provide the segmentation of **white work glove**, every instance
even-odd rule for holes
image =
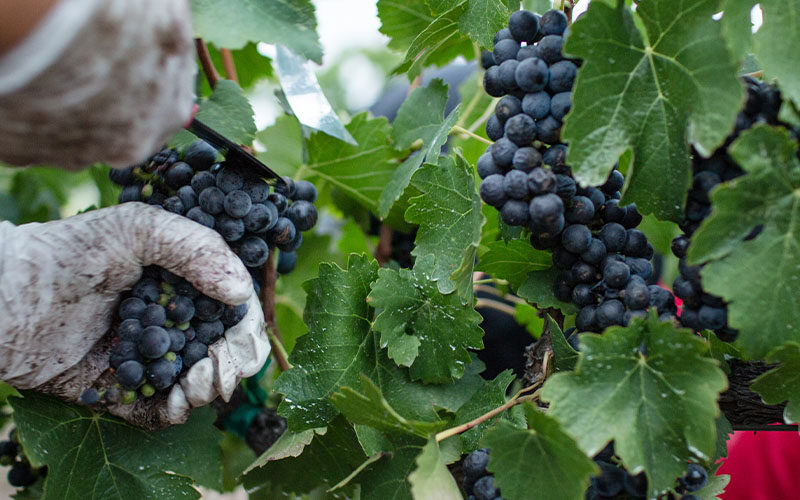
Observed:
[[[112,336],[108,330],[121,292],[131,288],[141,277],[142,267],[155,264],[185,278],[202,293],[230,305],[248,303],[248,315],[209,348],[208,357],[194,364],[168,394],[139,400],[131,405],[118,404],[108,407],[109,411],[138,425],[153,429],[186,421],[191,407],[205,405],[220,395],[227,402],[241,378],[255,375],[265,362],[270,350],[261,309],[246,268],[217,233],[186,218],[143,203],[128,203],[42,224],[34,223],[16,227],[7,222],[0,223],[0,317],[3,321],[0,337],[0,378],[17,388],[38,390],[75,402],[85,389],[109,387],[116,381],[108,370]]]
[[[189,120],[193,104],[195,65],[192,49],[191,16],[187,0],[60,0],[23,41],[0,58],[0,160],[14,165],[47,164],[75,170],[99,161],[118,168],[143,161]]]

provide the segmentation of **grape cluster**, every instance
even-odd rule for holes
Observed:
[[[732,341],[737,337],[737,331],[729,327],[727,320],[727,305],[722,298],[703,291],[700,273],[702,266],[691,266],[687,264],[686,255],[691,236],[711,211],[710,191],[717,185],[743,175],[743,171],[727,153],[728,148],[741,132],[758,123],[780,124],[778,117],[782,100],[778,89],[750,77],[744,77],[747,93],[746,103],[737,116],[735,129],[721,146],[708,158],[703,158],[697,151],[693,151],[693,181],[686,204],[684,219],[679,225],[684,234],[675,237],[671,244],[672,253],[679,258],[679,275],[673,283],[673,291],[683,302],[680,320],[683,325],[696,331],[713,330],[721,340]],[[761,232],[761,226],[757,226],[745,239],[755,238]]]
[[[99,392],[95,389],[87,389],[81,396],[81,402],[88,405],[97,404],[102,397],[108,403],[133,403],[138,394],[146,399],[160,391],[166,392],[175,384],[179,376],[208,355],[208,347],[224,335],[225,331],[240,322],[248,311],[247,304],[230,306],[202,294],[183,278],[157,266],[145,267],[142,277],[129,292],[124,293],[117,311],[119,320],[109,361],[118,385]]]
[[[32,485],[40,477],[44,477],[47,473],[47,467],[36,468],[31,465],[28,459],[25,455],[19,442],[16,427],[9,432],[9,440],[5,441],[0,441],[0,465],[11,467],[8,472],[7,477],[9,484],[17,488],[23,488]]]
[[[296,251],[302,243],[302,232],[311,229],[316,223],[318,214],[314,205],[317,195],[316,188],[309,181],[295,181],[287,177],[271,191],[270,186],[255,174],[243,170],[226,162],[217,163],[217,150],[200,139],[188,146],[182,157],[177,150],[164,149],[142,164],[110,172],[111,180],[124,187],[118,202],[143,201],[189,218],[218,232],[229,244],[254,276],[256,285],[260,287],[263,273],[257,272],[268,259],[270,249],[280,249],[277,267],[280,274],[291,272],[296,264]]]
[[[591,478],[590,485],[585,494],[586,500],[628,500],[643,500],[647,498],[648,483],[644,471],[636,475],[631,474],[619,464],[619,460],[614,457],[614,447],[612,442],[593,458],[600,471],[598,475]],[[676,492],[682,496],[676,497],[671,493],[658,497],[666,500],[699,500],[693,493],[704,487],[708,480],[708,474],[705,468],[695,463],[689,463],[686,474],[677,480]]]
[[[663,321],[672,319],[677,311],[673,295],[666,289],[647,282],[653,272],[652,260],[654,249],[638,226],[642,218],[634,204],[619,206],[625,176],[614,169],[605,183],[599,187],[584,187],[577,185],[565,160],[567,148],[560,140],[561,120],[570,108],[571,90],[580,61],[565,59],[561,51],[568,24],[566,16],[558,10],[550,10],[541,16],[522,9],[512,14],[507,27],[497,33],[493,52],[483,60],[487,67],[483,83],[488,94],[501,98],[486,125],[487,136],[495,141],[477,161],[477,170],[481,178],[480,195],[484,202],[497,208],[504,223],[529,229],[531,243],[536,249],[552,251],[554,267],[559,270],[554,283],[554,294],[560,300],[573,303],[581,308],[576,319],[577,330],[599,332],[612,325],[626,325],[632,317],[645,316],[647,307],[655,307]]]
[[[463,475],[462,487],[468,496],[466,500],[503,500],[500,491],[494,484],[494,476],[487,471],[486,467],[489,460],[489,449],[479,449],[465,456],[461,464]]]

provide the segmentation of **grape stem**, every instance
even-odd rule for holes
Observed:
[[[271,249],[267,261],[264,266],[264,284],[261,290],[261,302],[271,347],[271,351],[282,371],[288,370],[291,366],[288,361],[288,356],[282,342],[275,315],[275,289],[277,278],[277,274],[274,264],[274,253]]]
[[[239,82],[238,77],[233,56],[230,50],[224,48],[220,50],[220,55],[222,59],[223,67],[226,77],[226,79],[234,81],[238,86]]]
[[[447,429],[436,434],[435,438],[438,443],[448,438],[464,432],[523,402],[537,400],[541,392],[540,388],[536,388],[543,382],[541,380],[528,387],[522,389],[504,404],[466,423]],[[531,394],[525,394],[535,389],[537,390]]]
[[[347,485],[349,482],[367,467],[381,458],[387,454],[386,452],[378,452],[360,465],[350,474],[341,481],[326,491],[328,493],[332,492]]]
[[[208,48],[202,38],[195,38],[195,47],[201,66],[211,88],[213,90],[216,84],[219,79],[219,75],[212,62]]]
[[[472,138],[489,145],[493,144],[493,142],[485,138],[478,135],[473,132],[458,125],[454,125],[450,130],[450,133],[457,133]]]
[[[496,310],[512,316],[515,314],[515,308],[511,306],[493,299],[480,298],[476,300],[475,308],[488,308]]]

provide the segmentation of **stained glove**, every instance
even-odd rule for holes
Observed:
[[[188,219],[142,203],[127,203],[52,222],[27,224],[16,227],[6,222],[0,223],[0,318],[4,319],[0,336],[0,378],[18,388],[39,390],[75,402],[88,387],[108,387],[114,384],[108,361],[112,343],[109,328],[121,292],[131,288],[141,276],[143,266],[155,264],[183,277],[204,294],[231,305],[248,302],[248,312],[244,319],[209,347],[209,356],[193,365],[167,395],[140,400],[132,405],[117,404],[108,408],[110,412],[143,427],[156,428],[185,421],[191,408],[206,404],[218,396],[228,400],[240,379],[253,375],[262,367],[269,353],[263,316],[247,270],[218,234]]]
[[[0,160],[14,165],[47,164],[73,169],[100,162],[119,167],[140,162],[154,151],[188,120],[192,109],[195,67],[192,53],[191,16],[187,0],[60,0],[21,43],[0,58]]]

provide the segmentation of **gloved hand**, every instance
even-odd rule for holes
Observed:
[[[192,51],[191,16],[187,0],[59,0],[24,40],[0,58],[0,160],[15,165],[46,164],[75,169],[100,161],[119,168],[141,161],[158,148],[189,119],[193,103],[195,64]]]
[[[108,364],[111,336],[107,334],[121,292],[131,288],[140,277],[144,266],[156,264],[186,279],[204,294],[231,305],[248,302],[248,313],[240,323],[227,331],[225,336],[209,347],[209,357],[196,363],[170,391],[166,397],[155,396],[129,405],[118,404],[108,408],[110,412],[141,426],[154,429],[185,421],[191,407],[204,405],[219,396],[227,401],[240,379],[254,374],[263,366],[269,352],[263,316],[248,271],[217,233],[188,219],[142,203],[127,203],[44,224],[32,223],[16,227],[6,222],[0,224],[0,316],[4,320],[0,337],[0,378],[18,388],[39,390],[75,402],[88,387],[108,387],[114,383]]]

